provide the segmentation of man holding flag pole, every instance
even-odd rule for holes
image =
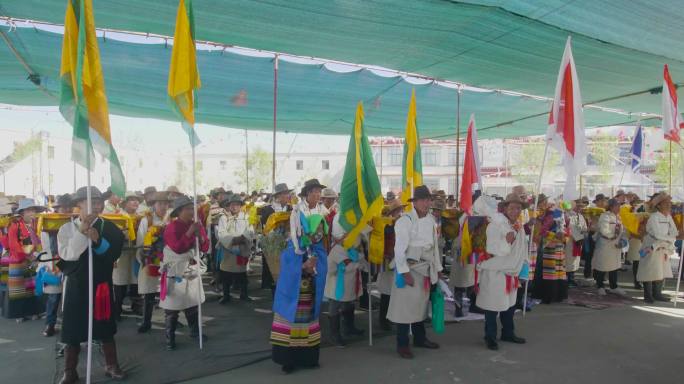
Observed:
[[[333,236],[336,243],[331,251],[328,259],[329,269],[329,281],[326,285],[326,296],[332,297],[331,303],[348,301],[353,298],[352,305],[342,312],[347,326],[347,333],[358,334],[353,321],[353,302],[360,292],[359,288],[351,285],[355,281],[360,284],[361,276],[354,277],[358,270],[367,269],[368,275],[369,308],[371,308],[371,269],[364,267],[365,261],[357,250],[361,237],[367,235],[372,228],[368,226],[372,219],[381,215],[384,204],[381,188],[372,153],[363,125],[364,117],[363,106],[360,101],[357,106],[355,121],[349,144],[344,174],[341,187],[339,212],[333,221]],[[369,345],[372,345],[372,311],[369,309]],[[338,325],[336,336],[339,336],[339,318],[335,319],[336,313],[331,313],[334,323]]]
[[[663,73],[664,81],[662,95],[662,128],[665,139],[678,145],[683,150],[680,137],[680,129],[684,128],[684,124],[682,121],[681,116],[678,110],[678,100],[675,86],[670,75],[668,65],[665,63]],[[674,306],[677,307],[682,271],[682,267],[684,259],[684,245],[680,250],[677,281],[675,291]],[[672,163],[669,167],[672,168]]]
[[[58,234],[59,255],[62,259],[58,265],[67,277],[64,299],[64,315],[62,340],[67,346],[65,353],[65,372],[60,382],[64,384],[78,382],[77,366],[80,343],[87,340],[88,346],[86,369],[86,383],[91,383],[93,338],[102,341],[106,364],[106,376],[119,381],[126,376],[118,365],[116,349],[113,337],[116,332],[116,325],[110,309],[113,305],[112,276],[113,264],[120,255],[124,239],[121,231],[112,223],[97,216],[102,212],[104,204],[100,191],[92,187],[90,177],[94,160],[94,150],[109,160],[113,193],[123,196],[125,192],[125,182],[118,158],[112,143],[107,102],[94,22],[92,0],[69,0],[66,9],[60,73],[61,86],[60,99],[60,112],[73,127],[72,159],[87,169],[87,186],[77,190],[76,198],[82,212],[81,217],[62,227]],[[97,293],[93,290],[97,282]]]
[[[201,87],[200,79],[196,61],[194,17],[192,5],[192,0],[180,0],[177,14],[168,84],[168,97],[173,110],[181,122],[184,131],[188,134],[191,146],[192,156],[193,197],[194,215],[194,222],[198,222],[197,202],[196,160],[195,148],[200,142],[195,132],[194,127],[195,120],[194,116],[195,90]],[[196,280],[198,287],[198,319],[199,335],[203,335],[202,312],[203,291],[201,274]],[[195,256],[197,264],[201,266],[199,234],[195,235]],[[203,337],[198,337],[200,349],[203,349]]]

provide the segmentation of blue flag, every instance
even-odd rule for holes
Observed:
[[[634,137],[630,153],[631,157],[631,167],[633,172],[637,172],[641,165],[643,148],[644,139],[641,125],[637,125],[637,130]]]

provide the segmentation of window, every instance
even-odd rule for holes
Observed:
[[[401,191],[402,187],[401,182],[401,177],[387,177],[387,182],[389,191],[394,191],[396,192]]]
[[[325,170],[329,170],[330,168],[329,160],[322,160],[322,169]]]
[[[48,149],[48,159],[54,159],[55,155],[55,147],[53,146],[48,146],[47,151]]]
[[[426,148],[422,148],[422,164],[425,166],[435,166],[439,164],[437,164],[438,152],[438,148],[434,147],[424,147]]]
[[[303,170],[303,160],[296,160],[296,170]]]
[[[399,146],[396,146],[388,148],[389,165],[392,166],[401,166],[402,164],[403,148]]]
[[[384,159],[382,159],[382,150],[380,147],[373,147],[372,150],[374,162],[378,167],[381,166],[381,159],[384,163]]]
[[[456,195],[456,177],[454,176],[450,176],[448,179],[447,194],[450,195]]]
[[[450,147],[448,148],[448,152],[447,165],[451,166],[455,166],[456,164],[456,158],[457,151],[455,145],[454,147]],[[460,146],[458,156],[460,160],[458,164],[462,166],[464,164],[465,154],[465,148],[462,146]]]
[[[221,160],[219,164],[220,164],[220,169],[222,170],[226,170],[227,164],[225,160]]]

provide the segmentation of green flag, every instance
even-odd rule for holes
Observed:
[[[60,111],[64,117],[73,127],[72,159],[91,171],[95,163],[93,148],[109,161],[110,167],[112,191],[119,196],[124,196],[126,188],[124,176],[112,142],[108,108],[93,15],[92,0],[68,0],[66,10],[60,72],[61,87],[60,100]]]
[[[348,233],[343,243],[344,247],[348,249],[353,245],[361,231],[373,217],[380,216],[384,205],[380,183],[375,166],[371,149],[364,131],[363,124],[364,116],[362,103],[359,102],[352,134],[350,140],[345,169],[340,192],[340,224]]]

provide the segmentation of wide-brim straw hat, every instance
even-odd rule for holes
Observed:
[[[390,201],[387,208],[387,214],[391,214],[397,210],[403,210],[407,205],[408,204],[403,204],[400,199],[395,199],[391,201]]]
[[[655,211],[657,208],[657,206],[663,202],[672,200],[671,196],[665,192],[662,192],[653,197],[649,204]]]
[[[36,203],[34,199],[28,198],[24,199],[21,199],[18,204],[18,206],[16,212],[19,213],[27,209],[33,209],[39,212],[45,211],[47,208]]]
[[[324,198],[332,198],[334,199],[338,197],[338,194],[331,188],[326,188],[322,190],[321,197]]]
[[[169,193],[165,191],[161,191],[163,192],[154,192],[148,200],[149,200],[150,204],[153,204],[157,202],[171,202],[173,201],[170,197]]]
[[[502,208],[506,208],[509,204],[514,203],[520,204],[523,209],[525,209],[529,207],[529,206],[528,202],[524,200],[517,194],[513,193],[509,193],[506,197],[500,204]],[[540,195],[539,200],[540,202],[543,201],[542,198],[543,196],[545,200],[547,200],[545,196],[541,195]]]

